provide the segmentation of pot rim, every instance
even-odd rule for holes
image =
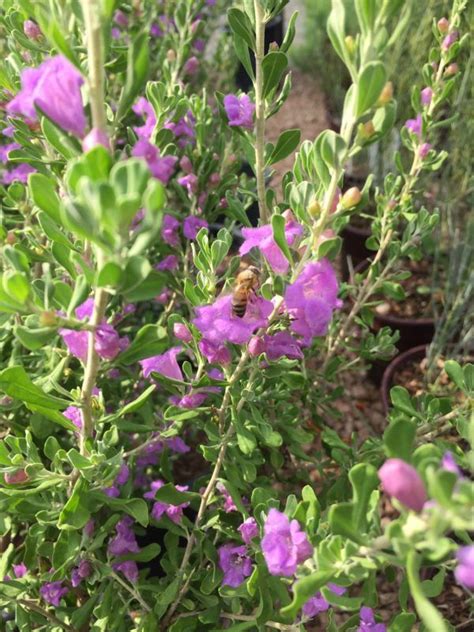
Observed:
[[[393,378],[396,371],[402,366],[406,364],[409,360],[426,357],[429,346],[428,344],[423,344],[411,348],[394,357],[384,371],[380,388],[381,397],[385,415],[387,415],[391,406],[390,401],[389,393],[392,386]]]

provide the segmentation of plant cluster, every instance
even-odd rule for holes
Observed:
[[[456,61],[465,41],[460,31],[465,2],[455,0],[450,15],[436,23],[430,56],[413,99],[415,112],[400,132],[406,153],[395,156],[396,171],[375,188],[370,176],[362,188],[344,186],[346,162],[392,132],[396,105],[386,63],[402,3],[354,1],[357,30],[348,41],[343,3],[334,0],[328,23],[330,39],[350,76],[339,132],[328,130],[300,145],[299,129],[284,130],[274,144],[266,141],[266,121],[280,109],[292,89],[287,57],[295,35],[296,14],[290,19],[283,42],[265,47],[265,26],[283,12],[288,0],[245,0],[225,7],[235,53],[253,83],[250,93],[231,92],[226,74],[228,33],[219,29],[224,3],[215,0],[129,1],[5,0],[0,16],[0,29],[8,35],[1,67],[1,276],[0,280],[1,356],[0,528],[1,534],[0,604],[6,631],[39,629],[72,631],[303,630],[325,615],[328,630],[407,631],[419,620],[424,629],[443,632],[451,627],[429,599],[440,594],[451,571],[468,596],[473,589],[472,484],[469,479],[474,366],[445,362],[445,390],[413,399],[403,387],[392,388],[393,409],[383,437],[344,440],[332,426],[343,373],[393,353],[397,335],[387,328],[373,332],[373,306],[382,295],[403,299],[401,261],[420,258],[438,220],[437,212],[419,207],[414,194],[448,157],[436,149],[434,131],[459,86],[462,72]],[[365,208],[370,195],[377,202],[369,246],[375,252],[365,271],[341,284],[335,266],[344,226]],[[388,622],[380,622],[376,586],[381,576],[401,581],[399,612]],[[292,171],[284,176],[281,202],[268,183],[267,172],[299,147]],[[258,226],[249,220],[256,205]]]

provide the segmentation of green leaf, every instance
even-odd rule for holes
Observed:
[[[438,632],[448,632],[448,628],[441,614],[437,609],[426,597],[423,592],[422,585],[419,578],[420,558],[414,549],[408,552],[406,565],[407,577],[412,597],[414,601],[415,607],[418,614],[428,630],[432,630]]]
[[[155,492],[155,499],[162,502],[176,506],[188,502],[199,499],[201,495],[191,492],[184,492],[177,490],[175,486],[171,483],[167,483]]]
[[[90,518],[90,512],[87,507],[85,501],[89,487],[86,481],[81,476],[77,481],[74,487],[73,492],[64,506],[60,514],[58,522],[58,527],[61,529],[82,529]]]
[[[464,381],[463,370],[459,363],[453,360],[447,360],[444,365],[444,368],[449,377],[455,384],[460,390],[464,390],[465,386]]]
[[[262,62],[262,68],[264,77],[263,92],[263,96],[267,97],[272,90],[277,87],[282,77],[282,76],[288,65],[288,59],[284,52],[278,51],[272,51],[265,56]]]
[[[169,346],[166,329],[157,325],[147,324],[139,330],[131,344],[123,353],[118,356],[117,361],[128,366],[137,362],[142,359],[157,355],[165,350]]]
[[[149,523],[149,516],[147,503],[144,500],[135,498],[133,499],[128,499],[112,498],[101,492],[91,492],[90,497],[91,503],[95,503],[105,504],[117,511],[124,511],[131,516],[144,527],[147,527]]]
[[[411,632],[416,621],[416,616],[412,613],[403,612],[398,614],[389,625],[388,632]]]
[[[23,346],[25,346],[28,350],[35,351],[47,345],[57,334],[56,329],[47,327],[34,329],[21,325],[16,325],[14,329],[14,334],[20,341]]]
[[[392,421],[385,431],[383,436],[385,448],[388,457],[395,458],[400,458],[407,462],[411,461],[416,433],[416,424],[405,418],[399,418]]]
[[[343,502],[331,506],[329,510],[328,519],[332,532],[337,535],[341,535],[348,538],[353,541],[363,545],[365,541],[365,539],[355,527],[353,523],[354,507],[352,502]]]
[[[58,224],[61,224],[60,213],[60,199],[57,193],[54,181],[40,173],[34,173],[29,175],[28,182],[30,193],[34,203],[38,207]]]
[[[361,29],[364,34],[372,31],[374,24],[377,11],[376,0],[355,0],[355,7],[359,24]]]
[[[367,531],[367,513],[371,494],[373,490],[377,488],[379,484],[379,480],[376,469],[373,465],[366,463],[360,463],[351,468],[349,475],[349,479],[353,488],[353,507],[352,524],[356,530],[363,532]]]
[[[331,168],[336,169],[341,166],[346,154],[347,147],[346,143],[342,137],[331,130],[326,130],[320,134],[318,146],[322,158],[328,167]]]
[[[301,133],[299,129],[291,129],[283,132],[280,136],[267,162],[268,166],[274,164],[290,155],[297,147],[300,141]]]
[[[347,61],[347,54],[345,42],[345,11],[343,2],[340,0],[333,0],[332,5],[332,9],[327,22],[327,32],[332,45],[339,57],[346,63]]]
[[[302,606],[317,592],[331,580],[334,578],[335,570],[333,571],[317,571],[297,581],[293,586],[293,599],[291,603],[281,609],[281,614],[289,617],[294,620]]]
[[[20,272],[8,271],[3,275],[2,280],[3,290],[15,301],[21,305],[24,306],[30,294],[30,285],[26,274]]]
[[[254,434],[246,427],[241,422],[236,419],[234,421],[234,425],[236,430],[237,440],[239,448],[243,454],[247,455],[251,455],[257,446],[257,440]]]
[[[118,263],[111,261],[107,261],[98,273],[97,278],[97,287],[109,287],[116,288],[120,286],[123,282],[123,271],[121,267]]]
[[[4,392],[12,398],[23,402],[28,408],[34,412],[39,412],[53,421],[69,430],[77,431],[77,429],[72,422],[60,413],[59,409],[64,408],[69,405],[69,401],[57,398],[45,393],[30,380],[23,367],[17,366],[6,368],[0,372],[0,390]]]
[[[365,112],[371,109],[375,104],[386,82],[386,71],[383,63],[379,61],[371,61],[362,70],[358,79],[357,86],[357,97],[356,116],[359,117]]]
[[[292,264],[292,258],[290,250],[286,239],[285,230],[285,218],[281,215],[276,214],[272,216],[272,224],[273,236],[275,241],[287,260]]]
[[[364,597],[351,597],[343,595],[339,595],[331,591],[330,588],[322,586],[321,591],[323,596],[330,604],[341,608],[345,610],[352,611],[359,610],[364,602]]]
[[[390,396],[393,406],[397,409],[403,412],[412,417],[422,418],[421,417],[420,413],[416,410],[408,392],[404,387],[396,386],[390,389]]]
[[[128,414],[137,410],[142,407],[156,389],[156,385],[151,385],[140,394],[138,398],[132,401],[127,404],[116,413],[112,418],[119,418],[123,417]]]
[[[148,33],[142,33],[134,39],[128,49],[127,69],[125,85],[121,94],[117,111],[117,121],[121,120],[129,110],[136,97],[142,90],[145,85],[147,79],[149,68],[149,37]]]
[[[237,8],[232,8],[227,11],[228,22],[230,27],[234,33],[236,35],[244,41],[250,49],[255,50],[256,47],[254,34],[252,25],[247,15]]]
[[[148,562],[158,556],[161,551],[160,545],[156,543],[153,543],[141,549],[138,553],[132,553],[125,555],[119,556],[118,559],[120,561],[132,560],[142,562]]]

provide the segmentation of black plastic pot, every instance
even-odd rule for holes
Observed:
[[[342,274],[343,280],[348,280],[350,276],[350,270],[349,259],[353,268],[357,268],[362,263],[373,257],[374,252],[369,250],[365,245],[366,241],[371,234],[370,228],[360,227],[349,223],[341,232],[342,241],[341,256]]]
[[[396,345],[399,351],[403,352],[419,345],[426,345],[431,343],[433,339],[435,331],[435,324],[433,318],[403,318],[389,314],[383,315],[375,312],[373,329],[377,331],[383,327],[388,326],[394,330],[398,330],[400,335],[399,340]],[[357,273],[362,272],[368,265],[368,261],[362,261],[353,272]]]
[[[396,386],[394,379],[396,372],[409,365],[420,361],[427,356],[426,355],[428,346],[424,344],[413,347],[409,349],[392,360],[385,370],[383,375],[381,387],[381,396],[385,413],[387,414],[390,408],[390,391],[393,386]]]
[[[283,15],[280,14],[268,23],[265,30],[265,52],[268,52],[270,44],[275,43],[281,46],[284,38],[284,24]],[[242,64],[239,64],[236,73],[235,81],[238,88],[239,88],[244,92],[248,92],[252,86],[251,80]],[[251,51],[251,59],[252,67],[255,72],[255,59],[253,54]]]

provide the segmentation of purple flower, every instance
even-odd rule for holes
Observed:
[[[422,129],[422,117],[419,113],[415,119],[408,119],[405,124],[405,127],[411,132],[419,137],[421,137]]]
[[[63,586],[61,581],[56,581],[52,582],[46,583],[40,587],[40,594],[44,601],[54,606],[58,607],[63,596],[69,592],[69,589]]]
[[[107,360],[113,360],[127,344],[127,338],[120,338],[116,330],[104,320],[97,328],[95,336],[95,350],[100,357]],[[85,363],[87,358],[89,337],[87,331],[80,331],[61,328],[59,332],[70,353]],[[76,317],[80,320],[84,320],[92,316],[94,302],[92,298],[89,298],[75,310]]]
[[[40,28],[37,23],[32,20],[28,19],[23,24],[23,29],[24,33],[29,39],[36,40],[40,39],[42,36],[42,32]]]
[[[402,460],[397,458],[387,460],[378,472],[384,491],[390,496],[395,498],[405,506],[417,512],[421,511],[427,499],[426,491],[423,481],[415,468]]]
[[[423,106],[427,106],[430,105],[433,95],[433,90],[429,87],[427,87],[422,90],[420,94],[421,98],[421,102]]]
[[[298,565],[303,562],[311,556],[313,552],[313,548],[308,540],[306,535],[301,529],[299,523],[295,520],[290,521],[288,517],[283,513],[271,507],[264,526],[264,536],[261,543],[262,549],[267,566],[271,574],[289,577],[295,574]]]
[[[178,258],[174,255],[168,255],[160,262],[156,265],[156,269],[160,271],[173,271],[178,267],[179,263]]]
[[[61,128],[82,138],[85,132],[86,122],[82,103],[81,88],[84,80],[80,72],[62,54],[45,60],[38,68],[28,68],[23,71],[21,77],[22,89],[7,105],[7,112],[11,115],[20,115],[31,121],[37,121],[36,105]]]
[[[201,228],[208,228],[208,222],[204,219],[192,215],[187,217],[186,217],[183,223],[183,233],[186,238],[192,240],[196,238],[197,234]]]
[[[156,124],[156,116],[153,108],[150,102],[141,96],[132,108],[133,112],[139,116],[144,117],[145,121],[144,125],[133,128],[137,135],[140,139],[149,140]]]
[[[178,140],[178,144],[181,148],[185,146],[196,137],[194,128],[195,124],[195,119],[191,111],[190,111],[176,123],[172,121],[169,121],[164,124],[164,128],[170,129]]]
[[[172,505],[164,502],[156,501],[153,506],[151,514],[154,519],[158,521],[165,513],[171,521],[177,524],[181,521],[183,514],[183,510],[189,506],[189,502],[182,503],[178,505]],[[166,484],[161,480],[158,480],[151,483],[151,491],[145,493],[144,498],[153,500],[155,499],[156,491]],[[188,490],[188,486],[175,485],[175,488],[179,491],[184,492]]]
[[[125,516],[116,524],[116,536],[109,541],[107,551],[109,555],[117,556],[124,555],[128,553],[136,553],[140,551],[133,529],[131,528],[133,524],[133,519],[129,516]]]
[[[267,326],[269,316],[273,310],[273,306],[271,302],[261,297],[254,297],[248,304],[245,314],[242,318],[235,316],[232,312],[232,295],[227,295],[218,298],[213,304],[196,308],[197,317],[193,320],[193,324],[197,327],[206,339],[217,346],[230,342],[236,344],[244,344],[248,342],[256,329]]]
[[[204,339],[199,342],[199,348],[201,352],[206,358],[209,363],[214,364],[218,364],[225,366],[231,363],[231,354],[228,348],[223,345],[215,344],[208,340]]]
[[[62,414],[72,422],[78,429],[78,430],[82,430],[83,426],[83,419],[81,409],[75,406],[69,406],[64,410]]]
[[[165,214],[163,218],[162,224],[161,233],[162,238],[168,245],[176,247],[179,245],[179,237],[177,233],[180,225],[179,221],[171,215]]]
[[[115,27],[114,26],[111,30],[111,35],[112,39],[119,39],[121,36],[121,32],[119,28]]]
[[[272,335],[265,335],[263,338],[264,350],[269,360],[273,361],[285,356],[291,359],[302,359],[303,355],[301,347],[296,339],[289,333],[285,331],[280,331]]]
[[[259,535],[259,529],[258,525],[256,521],[253,517],[248,517],[238,528],[238,529],[245,544],[250,544],[251,540]]]
[[[229,513],[233,511],[237,511],[237,508],[230,494],[225,487],[223,483],[219,482],[216,486],[218,490],[222,495],[224,499],[224,512]]]
[[[248,343],[248,347],[249,353],[252,357],[256,357],[260,355],[265,352],[266,346],[262,338],[258,336],[253,336]]]
[[[252,563],[250,559],[246,554],[246,546],[235,546],[230,543],[220,547],[218,550],[219,560],[219,566],[224,574],[222,585],[227,585],[233,588],[237,587],[252,573]]]
[[[320,613],[328,610],[330,606],[329,602],[323,597],[319,590],[316,595],[310,598],[304,605],[302,609],[304,616],[308,618],[312,618],[316,616]],[[329,583],[327,587],[334,593],[337,595],[341,595],[345,593],[346,589],[333,583]]]
[[[107,134],[102,130],[95,128],[93,128],[85,137],[82,142],[82,147],[84,152],[88,152],[95,147],[101,145],[110,151],[110,142]]]
[[[170,398],[170,401],[179,408],[192,409],[196,408],[202,405],[207,398],[209,393],[202,391],[197,392],[189,393],[180,398],[179,396]]]
[[[202,53],[205,49],[206,44],[205,40],[199,38],[195,40],[193,44],[193,48],[198,52]]]
[[[458,476],[462,476],[462,473],[454,458],[453,454],[449,451],[446,451],[443,456],[441,462],[441,466],[444,470],[455,473]]]
[[[172,348],[165,353],[141,360],[139,363],[142,367],[143,375],[146,378],[150,376],[153,371],[171,379],[183,381],[183,376],[176,359],[181,351],[181,346],[172,347]]]
[[[458,583],[471,591],[474,591],[474,545],[469,545],[458,548],[457,555],[458,564],[454,571],[455,578]]]
[[[16,578],[21,578],[25,576],[27,574],[28,570],[26,566],[22,561],[20,564],[13,564],[13,571]]]
[[[177,161],[177,157],[168,155],[161,157],[159,149],[153,145],[148,140],[141,138],[143,139],[138,140],[133,148],[132,153],[133,156],[145,159],[152,175],[154,177],[159,180],[164,184],[167,184],[173,173]]]
[[[197,192],[198,184],[198,179],[196,175],[192,173],[178,178],[177,183],[186,188],[189,196],[191,196]]]
[[[114,22],[120,26],[126,28],[128,25],[128,16],[121,10],[119,9],[115,11],[113,18]]]
[[[224,106],[229,122],[229,126],[239,126],[250,129],[253,127],[253,116],[255,109],[255,105],[247,94],[244,94],[239,97],[233,94],[229,94],[224,97]]]
[[[360,611],[360,624],[356,632],[386,632],[386,627],[384,624],[375,622],[374,614],[372,609],[367,607],[362,607]]]
[[[288,261],[278,246],[273,237],[273,230],[271,224],[267,224],[256,228],[249,228],[245,227],[241,230],[244,240],[238,252],[242,255],[246,255],[252,248],[258,248],[261,252],[275,273],[280,274],[286,274],[289,267]],[[294,243],[295,239],[303,234],[303,227],[294,221],[288,221],[285,226],[285,235],[287,242],[290,246]]]
[[[95,525],[94,520],[90,519],[86,524],[84,527],[83,531],[84,535],[88,538],[90,538],[94,535]]]
[[[135,561],[129,560],[130,561],[118,562],[112,564],[112,568],[116,571],[122,572],[125,577],[132,583],[137,583],[139,575],[138,567]]]
[[[189,329],[185,324],[181,323],[175,323],[173,327],[173,332],[176,338],[186,343],[192,342],[193,337]]]
[[[342,303],[337,297],[339,287],[333,267],[327,259],[321,259],[320,261],[308,263],[293,284],[287,287],[285,293],[285,304],[292,321],[290,326],[292,331],[303,338],[304,344],[310,344],[312,337],[325,335],[334,310],[341,307]]]
[[[3,173],[2,181],[4,185],[8,185],[14,182],[14,181],[18,181],[25,184],[28,180],[28,176],[32,173],[36,173],[36,169],[30,165],[25,163],[21,163],[20,165],[10,170]]]
[[[173,437],[165,440],[166,446],[171,450],[177,453],[186,453],[190,451],[190,449],[180,437]]]
[[[85,560],[81,560],[78,566],[72,571],[71,576],[71,582],[73,587],[77,587],[82,581],[84,579],[90,576],[92,572],[92,567],[89,561]]]

